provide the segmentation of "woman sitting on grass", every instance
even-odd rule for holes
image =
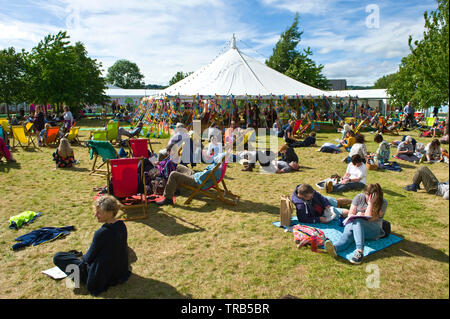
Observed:
[[[338,183],[333,185],[333,181],[328,181],[326,185],[326,193],[341,192],[346,192],[346,191],[362,189],[365,187],[367,175],[367,170],[366,166],[363,162],[363,158],[358,154],[356,154],[351,157],[351,160],[347,167],[346,173],[340,180]]]
[[[355,196],[349,209],[348,216],[364,216],[367,218],[357,218],[350,221],[345,225],[344,231],[342,236],[334,246],[328,239],[325,243],[325,247],[328,253],[335,257],[338,253],[347,249],[349,245],[355,243],[356,247],[353,257],[350,262],[354,264],[361,264],[363,257],[363,253],[365,241],[376,240],[384,236],[384,232],[382,226],[384,217],[387,207],[387,202],[383,197],[382,187],[378,184],[370,184],[366,186],[364,192]]]
[[[441,144],[439,140],[438,139],[434,139],[431,143],[428,143],[425,149],[427,162],[432,163],[439,162],[443,161],[443,158]]]
[[[343,162],[348,163],[350,162],[350,158],[354,155],[359,154],[363,159],[364,164],[366,162],[367,154],[367,149],[365,143],[365,139],[363,134],[357,134],[355,137],[355,142],[352,146],[349,154],[347,157],[343,159]]]
[[[298,157],[294,149],[287,144],[284,144],[280,149],[278,154],[282,158],[278,161],[276,161],[276,173],[286,173],[299,170]]]
[[[9,162],[16,162],[16,161],[13,157],[13,156],[11,152],[8,148],[4,140],[0,136],[0,162],[3,156],[4,157],[5,157],[8,163]]]
[[[67,138],[62,138],[58,147],[55,153],[53,153],[53,159],[56,163],[56,168],[64,168],[71,167],[75,164],[77,163],[77,162],[74,157],[74,152],[70,145],[70,144]]]
[[[97,221],[104,224],[95,233],[91,244],[87,253],[80,257],[70,252],[60,252],[55,254],[53,258],[54,264],[68,275],[73,270],[73,266],[77,267],[79,271],[79,282],[85,284],[87,289],[90,294],[95,296],[105,291],[111,286],[123,283],[127,281],[131,273],[129,269],[128,256],[127,233],[127,229],[124,222],[116,219],[116,216],[119,210],[119,203],[112,195],[104,195],[97,199],[94,205]]]

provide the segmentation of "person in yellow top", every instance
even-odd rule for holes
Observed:
[[[349,130],[346,135],[346,137],[341,143],[342,146],[349,152],[351,148],[356,142],[355,135],[353,131],[354,130]]]

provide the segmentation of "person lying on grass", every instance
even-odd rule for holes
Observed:
[[[442,196],[444,199],[449,200],[449,184],[447,181],[446,183],[440,182],[427,166],[423,166],[418,169],[413,177],[412,184],[406,186],[402,189],[409,191],[417,192],[417,190],[420,190],[420,184],[422,183],[427,193],[434,194],[438,196]]]
[[[59,252],[54,255],[53,260],[55,265],[68,275],[72,274],[73,268],[78,269],[79,278],[76,278],[80,284],[85,284],[87,289],[90,294],[96,296],[106,291],[109,287],[126,282],[132,273],[129,269],[127,237],[127,229],[124,222],[115,218],[119,210],[119,203],[112,195],[103,195],[97,199],[94,205],[95,215],[98,222],[104,224],[95,233],[91,244],[86,254],[79,257],[75,254],[71,252]]]
[[[380,185],[378,184],[370,184],[365,187],[364,192],[355,196],[349,209],[348,216],[356,215],[359,216],[365,216],[368,218],[357,218],[350,221],[345,225],[344,231],[342,236],[334,246],[328,239],[324,244],[327,252],[332,256],[336,257],[338,253],[347,249],[352,243],[356,244],[356,249],[350,262],[354,264],[362,264],[365,241],[376,240],[384,236],[384,231],[382,227],[384,217],[387,207],[387,202],[383,197],[383,191]]]
[[[294,149],[287,144],[284,144],[280,149],[278,154],[282,158],[278,161],[276,161],[276,173],[285,173],[299,170],[298,157]]]

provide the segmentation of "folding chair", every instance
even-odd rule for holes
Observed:
[[[112,159],[107,161],[107,185],[112,182],[112,192],[110,187],[108,187],[108,193],[118,199],[121,204],[121,209],[125,211],[137,208],[142,208],[142,215],[130,217],[122,217],[121,220],[131,220],[146,219],[147,205],[147,198],[146,187],[144,187],[144,194],[137,194],[138,186],[138,177],[145,186],[143,158],[132,158]],[[141,162],[141,168],[138,172],[138,163]]]
[[[213,199],[216,199],[224,203],[232,205],[236,205],[240,197],[232,193],[228,190],[224,181],[224,177],[226,172],[227,165],[226,156],[219,162],[198,187],[195,187],[188,185],[183,184],[182,187],[193,191],[192,193],[185,202],[186,205],[190,203],[196,194],[200,193],[209,197]],[[219,179],[217,180],[214,174],[219,169],[221,170],[221,174]],[[205,187],[206,182],[212,182],[212,185]],[[223,189],[220,188],[220,183],[223,185]],[[215,192],[211,192],[210,190],[215,190]]]
[[[47,134],[47,137],[45,141],[44,140],[44,145],[48,145],[46,146],[53,145],[57,145],[59,141],[59,132],[60,128],[59,126],[49,127]]]
[[[67,138],[71,143],[75,142],[77,144],[81,144],[80,139],[79,141],[78,135],[80,127],[76,127],[72,126],[70,129],[69,134],[68,132]]]
[[[102,141],[88,140],[87,145],[90,149],[90,157],[91,161],[94,158],[93,166],[89,175],[103,176],[109,172],[101,167],[106,164],[108,160],[115,159],[119,158],[118,154],[116,150],[110,142],[106,141]],[[102,157],[103,163],[96,167],[98,156]]]
[[[129,139],[130,150],[134,158],[135,157],[140,157],[149,158],[149,154],[148,145],[149,143],[151,149],[151,144],[149,140],[147,139],[140,139],[133,138]],[[153,153],[153,150],[150,151]]]
[[[25,127],[21,125],[17,125],[19,126],[11,126],[11,129],[13,137],[13,143],[12,148],[14,148],[18,145],[22,147],[23,148],[30,147],[28,146],[33,145],[34,149],[36,146],[34,143],[34,139],[32,135],[27,135],[25,129]]]
[[[303,121],[303,119],[301,120],[296,120],[293,128],[292,134],[295,136],[299,128],[300,128]]]
[[[358,134],[358,133],[366,121],[366,119],[362,120],[361,120],[359,124],[357,126],[354,131],[355,135]]]
[[[105,128],[101,128],[103,129],[99,129],[90,132],[90,136],[89,138],[90,140],[101,141],[107,141],[107,132]]]
[[[119,122],[113,121],[115,122],[110,122],[106,124],[106,140],[112,142],[114,139],[117,143],[118,132],[119,126]]]
[[[9,133],[11,133],[11,131],[9,123],[7,119],[0,119],[0,126],[3,128],[4,132]]]
[[[307,132],[306,132],[311,126],[311,122],[309,122],[305,124],[298,133],[297,136],[299,138],[304,138]]]

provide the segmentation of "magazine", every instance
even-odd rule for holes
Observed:
[[[367,216],[353,215],[351,216],[350,216],[344,219],[343,224],[344,225],[345,225],[349,222],[355,219],[362,218],[367,220],[371,218],[372,217]]]

